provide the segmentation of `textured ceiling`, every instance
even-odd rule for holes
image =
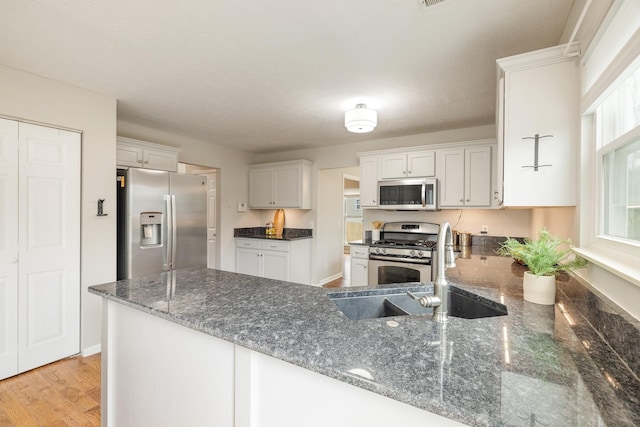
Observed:
[[[293,0],[258,1],[206,0],[177,1],[125,0],[0,0],[0,63],[112,96],[118,99],[118,119],[246,151],[265,152],[338,144],[486,124],[495,122],[495,59],[558,44],[574,0],[449,0],[425,8],[420,0],[327,0],[320,2]],[[379,125],[372,134],[351,134],[343,127],[344,112],[362,101],[378,111]]]

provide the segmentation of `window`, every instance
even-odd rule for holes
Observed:
[[[596,110],[596,135],[598,152],[602,162],[602,181],[600,235],[629,242],[640,243],[640,66],[637,59],[628,72],[624,73],[620,83],[614,87]]]

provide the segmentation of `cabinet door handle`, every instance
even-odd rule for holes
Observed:
[[[464,202],[464,199],[459,199],[459,202]]]
[[[470,202],[470,199],[466,199],[466,202]]]
[[[144,164],[149,164],[149,163],[148,159],[147,161],[144,161]]]
[[[141,160],[137,160],[138,163],[142,164],[144,162]]]

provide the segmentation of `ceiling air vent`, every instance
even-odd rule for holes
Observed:
[[[425,8],[431,6],[444,2],[446,0],[418,0],[418,3]]]

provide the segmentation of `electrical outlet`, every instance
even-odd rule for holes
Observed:
[[[481,228],[481,233],[486,234],[488,233],[488,225],[482,225]]]

